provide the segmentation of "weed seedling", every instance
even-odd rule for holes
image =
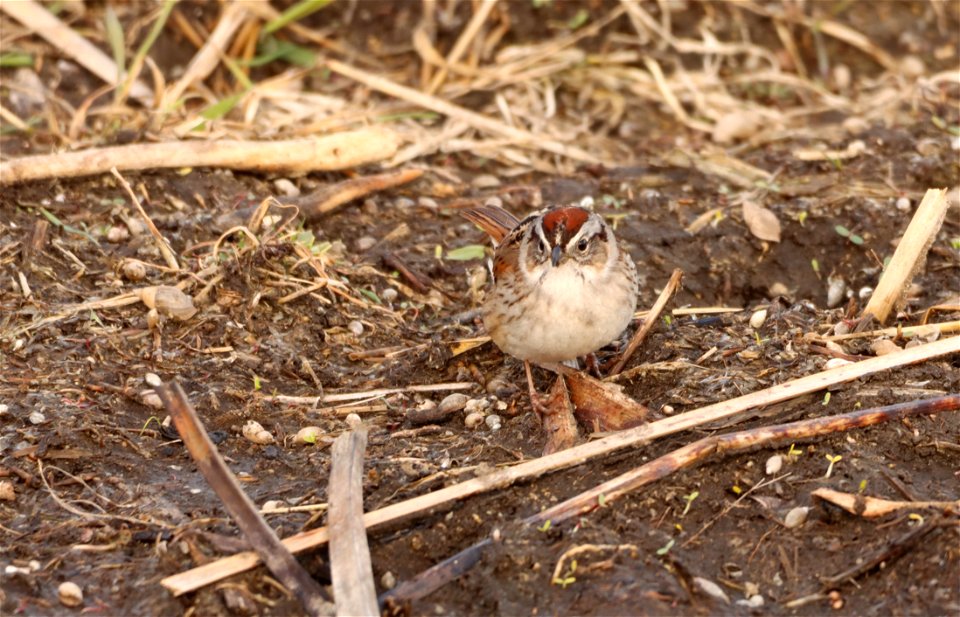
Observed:
[[[692,493],[682,496],[686,503],[686,505],[681,515],[681,517],[686,515],[690,509],[693,502],[699,495],[699,491],[695,490]]]
[[[829,479],[831,477],[834,465],[842,459],[842,455],[832,455],[828,454],[824,457],[829,461],[829,465],[825,475],[825,478]]]

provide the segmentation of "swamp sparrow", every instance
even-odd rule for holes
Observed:
[[[532,399],[537,407],[537,397],[533,386],[529,363],[548,364],[570,361],[593,352],[617,338],[629,324],[635,311],[638,289],[637,271],[631,256],[620,247],[609,226],[600,215],[579,207],[570,206],[550,208],[531,215],[521,221],[499,206],[488,204],[460,211],[462,215],[489,234],[496,245],[492,268],[494,282],[482,308],[483,322],[491,338],[501,350],[524,361]]]

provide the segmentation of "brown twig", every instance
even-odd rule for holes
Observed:
[[[298,599],[309,615],[323,615],[329,612],[329,604],[320,585],[305,571],[282,543],[271,528],[259,514],[257,508],[245,493],[219,454],[203,427],[196,413],[179,383],[175,381],[171,384],[163,384],[155,389],[171,417],[186,447],[207,482],[214,490],[251,545],[269,569]]]
[[[322,136],[318,138],[276,141],[250,141],[230,140],[208,141],[177,141],[94,148],[82,151],[16,158],[0,163],[0,185],[54,177],[58,178],[100,174],[115,168],[122,170],[135,170],[179,167],[222,167],[238,170],[301,172],[346,169],[390,158],[398,149],[399,137],[386,128],[365,128]]]
[[[669,300],[676,292],[679,287],[683,274],[681,270],[675,269],[670,278],[639,329],[631,340],[621,357],[612,370],[610,376],[618,375],[657,322],[660,314]]]
[[[330,558],[332,579],[337,615],[345,616],[362,615],[379,615],[371,562],[365,529],[363,523],[363,469],[364,451],[367,440],[367,428],[362,428],[343,434],[336,439],[332,447],[331,471],[328,488],[330,543]]]
[[[931,508],[949,510],[960,513],[960,500],[950,501],[895,501],[872,497],[860,494],[850,494],[823,487],[811,492],[812,496],[829,502],[842,508],[852,514],[869,518],[873,518],[904,510],[931,509]]]
[[[821,578],[822,590],[828,590],[838,587],[841,583],[855,579],[886,563],[887,564],[900,557],[935,530],[941,528],[941,522],[932,521],[909,531],[901,536],[895,539],[887,546],[865,557],[861,557],[858,564],[833,576]]]
[[[415,516],[478,494],[506,487],[520,480],[535,478],[547,473],[580,464],[597,457],[629,447],[636,447],[661,437],[730,417],[749,409],[769,405],[892,368],[960,351],[960,337],[952,337],[803,377],[776,386],[620,432],[549,455],[488,474],[364,514],[364,524],[368,529]],[[255,553],[244,552],[163,579],[160,583],[178,596],[256,566],[259,561]],[[298,552],[326,543],[329,538],[327,527],[322,527],[286,538],[284,542],[291,551]]]
[[[537,525],[548,521],[555,524],[583,515],[644,486],[678,471],[700,463],[714,454],[726,455],[868,426],[912,416],[936,413],[960,408],[960,394],[938,398],[905,403],[768,427],[764,427],[704,438],[658,458],[547,509],[524,518],[522,525]],[[490,539],[485,539],[452,557],[434,566],[388,593],[385,598],[412,600],[419,599],[462,574],[479,561],[485,547],[491,544]]]
[[[388,251],[383,254],[382,259],[384,266],[397,271],[417,293],[424,294],[428,294],[432,286],[432,281],[426,276],[410,267],[395,254]]]

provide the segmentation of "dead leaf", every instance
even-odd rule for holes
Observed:
[[[578,430],[576,420],[573,415],[574,409],[569,397],[563,376],[558,375],[544,403],[547,409],[542,418],[543,429],[547,436],[547,440],[543,450],[543,455],[549,454],[572,447],[576,442],[578,435]]]
[[[742,211],[743,217],[751,233],[756,237],[762,240],[774,242],[780,242],[781,236],[781,225],[775,214],[770,210],[763,207],[750,200],[744,200],[742,204]]]
[[[614,384],[601,382],[584,373],[572,371],[564,371],[573,405],[576,418],[588,427],[594,427],[601,431],[615,431],[636,426],[644,422],[649,412],[648,408],[640,404],[622,392],[622,387]]]

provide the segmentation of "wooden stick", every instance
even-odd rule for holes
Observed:
[[[640,345],[657,321],[659,316],[666,304],[679,287],[683,274],[682,270],[675,269],[670,278],[643,323],[629,343],[627,348],[608,376],[613,377],[621,372],[629,359]]]
[[[601,162],[594,156],[582,149],[554,140],[546,139],[542,136],[525,130],[513,127],[505,123],[453,104],[439,98],[399,84],[383,77],[370,73],[335,60],[328,60],[325,65],[333,71],[386,94],[424,108],[465,122],[474,128],[514,140],[526,146],[565,156],[571,159],[595,164]]]
[[[81,36],[34,0],[18,0],[10,2],[0,2],[0,10],[6,13],[43,38],[49,43],[108,84],[119,85],[121,72],[114,61],[86,39]],[[153,102],[153,95],[151,89],[141,82],[136,80],[131,87],[131,96],[149,107]]]
[[[327,614],[329,605],[320,586],[300,565],[275,534],[273,530],[259,514],[257,508],[246,494],[219,454],[203,427],[196,413],[178,382],[162,384],[154,389],[172,418],[184,444],[207,482],[216,493],[246,538],[270,570],[298,599],[309,614],[318,616]]]
[[[0,163],[0,186],[31,180],[82,176],[108,172],[114,167],[120,170],[135,170],[179,167],[221,167],[244,170],[298,172],[339,170],[388,159],[395,154],[399,145],[399,135],[381,126],[325,135],[319,138],[261,142],[233,140],[207,141],[177,141],[96,148],[77,152],[23,157]],[[17,3],[3,3],[4,8]]]
[[[590,489],[552,507],[522,519],[522,525],[537,525],[548,521],[555,524],[586,514],[631,492],[680,470],[694,466],[714,454],[730,454],[873,425],[906,417],[960,409],[960,394],[945,397],[905,403],[768,427],[764,427],[704,438],[660,457]],[[485,547],[491,543],[489,539],[484,539],[427,570],[384,595],[384,599],[417,600],[464,573],[479,561]]]
[[[889,264],[882,274],[875,290],[863,312],[864,317],[871,313],[881,325],[904,295],[913,277],[923,268],[928,250],[940,229],[949,206],[946,189],[929,189],[924,196],[904,234]]]
[[[905,327],[898,326],[863,332],[853,332],[841,335],[817,336],[811,340],[832,341],[838,341],[862,338],[871,338],[883,336],[904,337],[908,338],[921,337],[936,333],[947,334],[960,331],[960,320],[947,322]]]
[[[829,502],[842,508],[852,514],[869,518],[873,518],[904,510],[932,509],[949,510],[960,513],[960,500],[950,501],[894,501],[857,494],[846,493],[822,487],[811,492],[812,496]]]
[[[750,409],[780,402],[878,372],[960,351],[960,336],[944,339],[810,375],[772,387],[624,431],[559,452],[494,472],[364,514],[364,524],[369,529],[428,512],[474,495],[506,487],[519,480],[527,480],[554,471],[581,464],[591,459],[628,447],[636,447],[655,439],[729,417]],[[165,578],[160,583],[176,595],[190,592],[234,574],[248,570],[258,564],[256,553],[246,552],[227,557],[185,572]],[[322,527],[289,537],[283,541],[292,552],[299,552],[326,543],[329,537],[327,527]]]
[[[324,403],[331,403],[370,399],[406,392],[446,392],[467,390],[477,387],[477,383],[469,382],[451,382],[447,383],[415,385],[398,388],[384,388],[365,391],[337,393],[309,397],[303,396],[276,395],[266,396],[264,400],[277,403],[307,405],[318,405]]]
[[[330,558],[333,588],[337,615],[347,617],[362,615],[378,617],[379,613],[371,561],[363,519],[363,470],[364,452],[367,441],[367,428],[362,428],[343,434],[336,439],[332,447],[331,471],[328,488],[330,543]]]

